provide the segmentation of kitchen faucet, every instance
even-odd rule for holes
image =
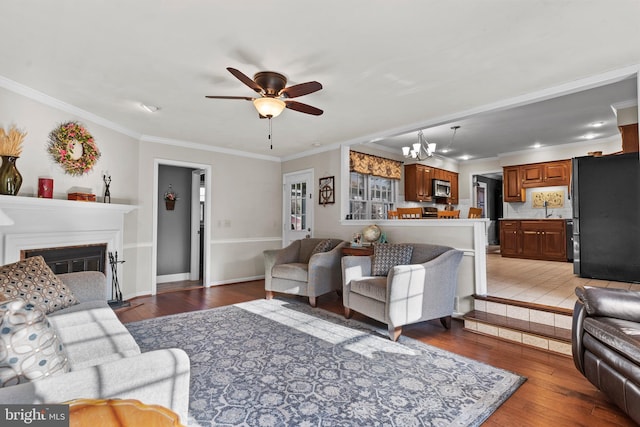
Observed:
[[[547,218],[551,217],[553,213],[549,214],[548,213],[547,211],[548,207],[548,201],[544,201],[543,206],[544,204],[545,214],[545,218]]]

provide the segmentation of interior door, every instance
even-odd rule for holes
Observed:
[[[305,238],[312,237],[313,233],[313,171],[307,170],[284,175],[283,179],[284,183],[283,200],[283,212],[284,216],[283,221],[284,226],[283,239],[283,246],[289,245],[292,241]]]

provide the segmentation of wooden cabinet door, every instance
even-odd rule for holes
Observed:
[[[427,201],[431,200],[431,196],[433,189],[431,183],[431,168],[427,166],[419,166],[418,169],[419,182],[418,187],[419,188],[418,195],[422,201]]]
[[[544,178],[544,168],[542,164],[530,164],[520,166],[520,170],[522,181],[522,187],[525,188],[536,187],[540,186],[543,182]]]
[[[571,163],[569,159],[564,161],[550,162],[543,164],[544,170],[544,184],[547,186],[568,186],[570,183],[570,175]]]
[[[405,200],[419,202],[431,200],[431,168],[420,164],[411,164],[404,167],[404,174]]]
[[[521,202],[525,201],[524,193],[522,190],[520,172],[520,167],[518,166],[503,167],[503,200],[506,202]]]
[[[508,221],[502,220],[500,223],[500,248],[502,256],[517,256],[519,253],[520,244],[519,239],[519,221]]]
[[[404,165],[404,179],[405,201],[419,201],[419,194],[422,190],[420,187],[420,177],[418,173],[418,165],[416,164]]]
[[[459,203],[459,199],[458,195],[459,191],[459,181],[458,183],[459,174],[455,172],[449,172],[450,178],[451,188],[451,192],[450,203],[456,205]]]
[[[520,221],[521,241],[521,254],[527,258],[541,258],[541,253],[540,236],[539,221]]]
[[[566,250],[566,225],[565,221],[548,220],[546,221],[540,221],[540,251],[544,259],[566,261],[567,257]]]

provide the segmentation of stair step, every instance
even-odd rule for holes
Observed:
[[[503,328],[507,328],[511,330],[528,333],[560,341],[571,342],[571,330],[563,328],[542,324],[489,313],[475,310],[464,315],[464,319],[467,319],[497,326]]]
[[[504,340],[529,346],[565,356],[571,356],[571,332],[572,310],[562,308],[545,306],[500,298],[483,296],[474,296],[474,310],[463,316],[465,329],[471,332],[496,337]]]

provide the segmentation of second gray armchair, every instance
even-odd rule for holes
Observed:
[[[439,319],[445,328],[449,328],[454,306],[457,284],[457,272],[463,253],[452,248],[438,245],[409,243],[402,245],[381,244],[374,246],[374,256],[347,256],[342,258],[343,282],[343,300],[345,317],[351,317],[352,310],[387,324],[390,339],[396,342],[402,331],[402,326],[432,319]]]
[[[340,291],[342,287],[340,261],[342,254],[341,249],[346,243],[340,239],[307,238],[294,241],[285,248],[264,251],[265,271],[265,283],[266,299],[272,299],[275,292],[299,295],[308,297],[310,305],[316,307],[316,297],[334,291]]]

